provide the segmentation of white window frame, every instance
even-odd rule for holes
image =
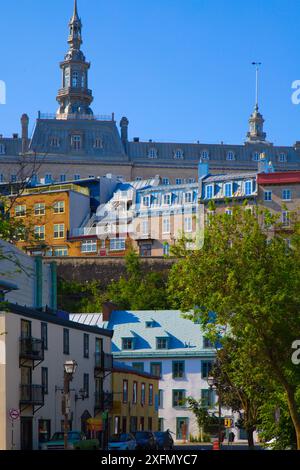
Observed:
[[[162,179],[162,184],[165,185],[169,185],[170,183],[170,182],[169,178],[165,177],[163,178]]]
[[[204,150],[202,151],[201,152],[201,158],[204,160],[209,160],[209,154],[208,150]]]
[[[57,257],[61,257],[68,256],[68,248],[66,247],[53,247],[53,252],[52,256]]]
[[[144,219],[143,221],[142,219],[141,225],[142,231],[142,235],[148,235],[149,233],[149,221],[148,219]]]
[[[286,189],[288,188],[282,190],[282,200],[287,201],[291,201],[292,199],[292,193],[291,189]],[[287,192],[288,193],[290,197],[285,197],[283,196],[287,195]]]
[[[210,184],[205,186],[205,198],[208,199],[212,199],[214,196],[214,185]],[[209,196],[209,190],[211,190],[211,196]]]
[[[191,233],[193,230],[193,221],[192,216],[185,216],[184,219],[184,232],[187,233]]]
[[[264,190],[264,201],[267,202],[271,202],[272,200],[272,190]],[[267,196],[268,194],[268,198]]]
[[[152,159],[156,159],[158,156],[158,152],[156,148],[153,147],[149,149],[148,152],[148,158]]]
[[[56,214],[60,214],[65,213],[65,201],[56,201],[53,206],[54,213]]]
[[[281,163],[283,163],[287,161],[287,157],[286,153],[282,152],[279,153],[278,161]]]
[[[110,243],[109,250],[112,251],[124,251],[126,248],[126,243],[125,239],[121,238],[116,238],[114,239],[110,239]]]
[[[163,216],[162,221],[162,233],[165,234],[170,234],[171,229],[171,225],[170,216]]]
[[[254,152],[252,157],[253,161],[259,161],[260,159],[260,153],[258,152]]]
[[[54,224],[53,229],[53,238],[56,239],[61,239],[65,238],[65,224]]]
[[[282,224],[283,227],[289,227],[290,225],[290,211],[283,210],[281,214]]]
[[[182,178],[176,178],[175,183],[176,185],[180,185],[184,183],[183,182]]]
[[[192,191],[188,191],[190,192],[186,192],[184,195],[184,198],[185,204],[191,204],[193,201],[193,195]]]
[[[82,136],[79,134],[73,134],[71,137],[71,145],[73,150],[81,150],[82,148]]]
[[[93,239],[89,240],[83,240],[81,243],[81,253],[96,253],[97,251],[97,241],[96,239]]]
[[[224,197],[232,197],[233,195],[233,184],[232,182],[228,182],[224,184]],[[226,194],[227,192],[227,188],[229,188],[230,186],[230,195]]]
[[[246,196],[249,195],[251,195],[253,191],[253,181],[251,180],[247,180],[246,182],[245,180],[244,187],[244,192]],[[247,185],[250,184],[250,191],[248,194],[247,189]]]
[[[235,160],[235,154],[232,150],[228,150],[230,151],[227,151],[226,158],[227,161],[231,161]]]
[[[35,226],[34,227],[34,233],[35,237],[39,240],[45,240],[45,225],[37,225]]]
[[[184,159],[184,153],[182,149],[179,148],[175,150],[174,153],[174,159]]]
[[[34,205],[34,216],[41,216],[45,215],[46,208],[45,203],[37,203],[35,204]]]
[[[142,203],[144,207],[150,207],[151,203],[151,200],[149,195],[145,196],[143,196]]]
[[[26,217],[26,213],[27,209],[25,204],[15,205],[15,217],[18,218],[22,217]]]
[[[163,194],[163,204],[169,206],[171,205],[172,201],[172,194],[170,193],[166,193],[168,194]]]

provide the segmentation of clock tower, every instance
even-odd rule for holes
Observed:
[[[88,71],[90,67],[90,63],[86,61],[84,54],[81,50],[82,38],[82,24],[78,14],[77,4],[77,0],[74,0],[74,10],[73,15],[69,23],[69,36],[68,38],[69,50],[66,55],[64,61],[59,64],[62,71],[62,86],[58,92],[57,99],[59,106],[57,113],[57,119],[61,119],[92,118],[93,112],[90,107],[93,100],[92,91],[88,89]]]

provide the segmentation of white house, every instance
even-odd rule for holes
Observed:
[[[188,408],[184,399],[190,397],[201,400],[214,414],[218,415],[216,394],[210,388],[207,381],[215,356],[215,350],[210,343],[203,335],[199,324],[185,318],[180,311],[110,311],[105,309],[103,314],[75,314],[71,316],[72,320],[88,325],[100,325],[114,331],[112,350],[114,359],[132,366],[139,370],[151,373],[160,377],[159,384],[159,425],[161,430],[171,430],[177,441],[189,440],[191,436],[199,436],[199,431],[194,414]],[[228,415],[229,411],[223,410],[223,416]]]

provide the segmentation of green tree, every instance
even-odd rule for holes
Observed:
[[[145,273],[142,271],[140,258],[132,249],[126,256],[126,276],[121,277],[118,281],[113,281],[108,288],[108,296],[110,300],[121,308],[126,309],[140,310],[153,309],[166,309],[169,305],[166,287],[166,275],[159,272],[153,272]]]
[[[220,325],[226,325],[232,337],[237,339],[246,351],[251,351],[258,367],[261,365],[264,374],[280,386],[284,392],[289,412],[297,438],[297,448],[300,449],[300,412],[296,397],[297,389],[300,379],[300,371],[291,362],[291,346],[294,340],[298,338],[300,330],[300,255],[296,246],[289,248],[274,224],[272,228],[273,238],[268,241],[268,233],[261,226],[259,213],[252,213],[243,207],[234,207],[232,216],[225,214],[216,214],[211,218],[205,229],[205,239],[203,249],[193,252],[181,251],[182,258],[171,270],[169,281],[169,293],[174,304],[185,311],[193,310],[191,318],[199,320],[205,329],[218,331]]]

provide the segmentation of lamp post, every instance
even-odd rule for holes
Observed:
[[[218,380],[214,377],[213,376],[209,376],[207,379],[208,384],[210,388],[210,390],[214,390],[213,389],[217,390],[218,398],[218,436],[219,448],[220,448],[222,443],[221,426],[221,412],[222,414],[221,405],[221,394]]]
[[[68,448],[68,433],[69,424],[70,402],[70,383],[72,380],[77,368],[77,362],[73,360],[69,360],[64,363],[64,394],[63,403],[64,425],[64,449],[67,450]]]

